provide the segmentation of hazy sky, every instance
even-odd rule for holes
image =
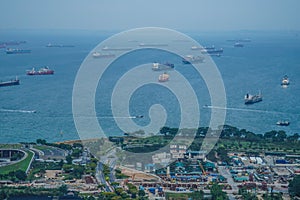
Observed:
[[[132,28],[150,26],[154,26],[170,28],[182,30],[280,30],[300,30],[300,0],[0,0],[0,6],[1,10],[0,15],[0,29],[83,29],[122,30]]]

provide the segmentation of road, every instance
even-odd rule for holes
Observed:
[[[219,173],[226,178],[228,183],[232,188],[233,189],[229,192],[238,192],[238,189],[236,181],[235,183],[234,181],[230,172],[229,173],[229,169],[224,166],[218,166]]]
[[[115,182],[115,168],[117,160],[116,153],[116,149],[114,148],[112,149],[110,149],[109,152],[105,153],[107,154],[103,156],[102,155],[100,160],[98,163],[96,172],[96,176],[99,183],[105,185],[105,190],[109,192],[113,191],[113,189],[110,183]],[[110,170],[109,179],[109,183],[106,181],[103,172],[103,164],[107,164]]]
[[[96,170],[96,178],[99,183],[105,185],[105,189],[107,192],[111,192],[111,191],[108,184],[105,179],[103,172],[103,166],[102,162],[98,162],[98,164]]]

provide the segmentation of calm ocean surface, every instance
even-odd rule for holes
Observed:
[[[85,57],[102,41],[112,35],[106,32],[86,31],[70,32],[48,31],[0,31],[0,41],[16,41],[25,40],[26,44],[10,47],[29,49],[33,51],[29,54],[21,54],[7,55],[4,49],[0,49],[0,80],[9,80],[17,76],[20,80],[20,86],[0,88],[0,143],[29,142],[41,138],[51,142],[75,139],[79,138],[73,121],[72,110],[72,96],[73,84],[78,70]],[[244,128],[255,133],[262,133],[272,130],[284,130],[289,134],[300,132],[300,36],[292,32],[223,32],[219,33],[186,33],[204,46],[212,46],[225,49],[222,57],[213,57],[221,73],[225,85],[227,97],[227,109],[226,124]],[[181,63],[181,59],[168,53],[149,50],[144,52],[135,52],[119,59],[105,74],[103,79],[105,87],[97,89],[96,100],[96,110],[101,126],[108,135],[123,135],[111,117],[110,98],[114,82],[131,67],[148,62],[160,61],[164,62],[168,61],[175,64],[175,68],[183,74],[189,80],[200,100],[201,126],[207,126],[211,111],[202,107],[210,104],[207,89],[201,77],[196,76],[192,68]],[[154,85],[148,85],[136,91],[132,99],[130,109],[131,115],[146,115],[143,119],[136,122],[144,126],[150,121],[147,115],[150,105],[157,103],[164,105],[168,113],[167,126],[178,126],[179,121],[178,116],[180,111],[178,103],[170,92]],[[53,76],[26,76],[25,71],[34,67],[37,69],[43,66],[48,66],[56,71]],[[261,89],[263,96],[263,102],[251,105],[244,105],[243,97],[247,92],[256,93]],[[247,42],[243,48],[234,48],[233,43],[226,40],[231,39],[240,39],[250,38],[252,42]],[[282,78],[286,73],[290,79],[290,84],[288,88],[282,88],[280,84]],[[47,43],[69,45],[75,45],[71,48],[46,48]],[[275,125],[278,120],[288,120],[291,124],[287,127],[279,127]],[[36,113],[25,112],[36,109]],[[261,110],[258,113],[252,110]]]

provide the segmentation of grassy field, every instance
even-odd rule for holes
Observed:
[[[218,143],[218,146],[224,146],[227,150],[232,151],[256,151],[260,152],[264,151],[281,152],[299,154],[300,152],[300,147],[298,144],[294,143],[290,143],[286,141],[281,143],[277,143],[265,141],[255,142],[252,143],[247,141],[238,141],[226,139],[220,139]]]
[[[26,151],[28,155],[27,156],[25,159],[20,162],[10,165],[6,166],[0,167],[0,174],[7,174],[11,171],[21,170],[26,171],[31,160],[33,156],[33,153],[30,151]]]
[[[20,144],[0,144],[0,149],[18,149],[22,147],[22,145]]]
[[[192,199],[196,200],[200,200],[204,199],[202,195],[203,194],[196,193],[198,192],[194,193],[193,192],[189,193],[172,193],[166,192],[166,199],[169,200],[187,200],[191,198]]]
[[[52,150],[54,147],[43,145],[34,145],[33,148],[43,151],[46,150]]]

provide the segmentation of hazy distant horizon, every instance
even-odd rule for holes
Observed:
[[[56,28],[49,29],[45,28],[13,28],[5,29],[0,27],[0,32],[18,31],[33,32],[37,31],[44,32],[48,31],[53,32],[69,32],[73,31],[82,32],[101,32],[116,33],[132,29],[145,28],[150,26],[145,26],[143,27],[135,27],[128,29],[84,29],[74,28],[70,29]],[[262,32],[260,33],[267,32],[265,33],[272,32],[276,32],[280,33],[291,32],[300,33],[300,29],[273,29],[275,30],[267,29],[241,29],[221,30],[215,30],[205,29],[207,30],[199,29],[174,29],[166,27],[155,27],[158,28],[163,28],[170,29],[182,32],[189,32],[194,33],[192,32],[203,33],[215,33],[219,32],[228,33],[235,33],[233,32],[240,33],[256,33]]]
[[[300,30],[300,24],[298,20],[300,17],[300,1],[296,0],[288,0],[284,1],[280,0],[254,0],[250,1],[242,0],[213,0],[209,1],[201,0],[166,0],[162,1],[156,0],[147,1],[139,0],[91,0],[87,1],[75,0],[47,0],[43,1],[33,0],[11,0],[1,2],[0,23],[0,29],[52,29],[85,30],[114,30],[118,31],[142,27],[161,27],[184,31],[191,30],[217,31],[236,30]]]

